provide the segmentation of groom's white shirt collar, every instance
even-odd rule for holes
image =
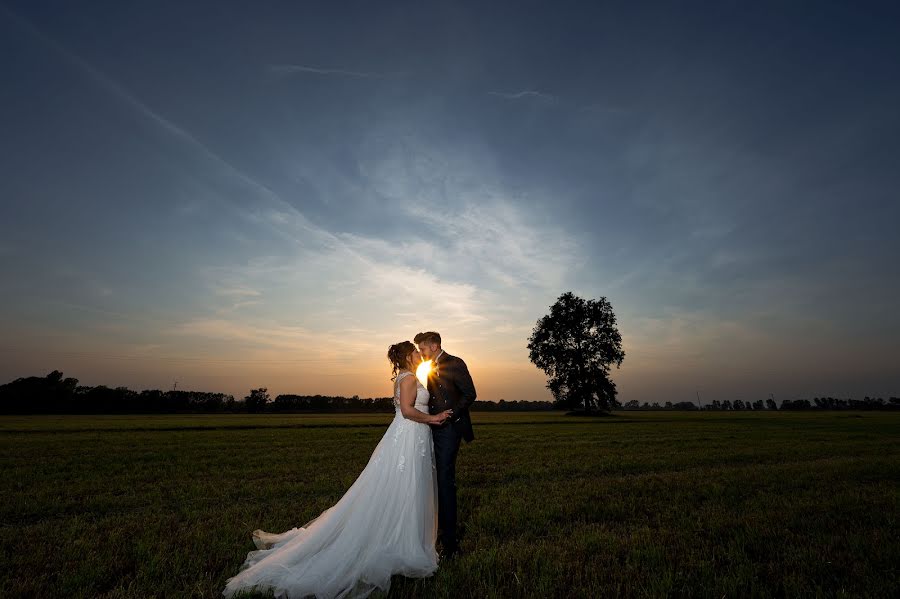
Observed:
[[[438,355],[434,357],[433,363],[437,363],[437,362],[440,357],[444,353],[443,348]]]

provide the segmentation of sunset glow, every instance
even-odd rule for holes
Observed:
[[[423,385],[427,386],[427,377],[431,370],[431,360],[427,360],[422,362],[418,367],[416,371],[416,375],[417,377]]]

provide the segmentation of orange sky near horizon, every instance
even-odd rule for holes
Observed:
[[[4,350],[2,372],[7,381],[24,376],[43,376],[56,369],[86,385],[125,386],[135,390],[152,389],[180,389],[229,393],[241,400],[253,388],[266,387],[272,399],[280,394],[388,397],[392,391],[390,366],[384,354],[394,337],[351,335],[318,345],[318,353],[286,348],[210,345],[208,340],[183,341],[180,351],[156,344],[109,347],[101,344],[102,334],[88,343],[82,336],[56,334],[45,338],[38,334],[16,351]],[[696,401],[698,392],[703,403],[717,399],[763,400],[772,392],[779,398],[825,396],[890,396],[891,389],[862,388],[852,379],[823,375],[822,362],[849,363],[841,347],[825,348],[814,338],[798,340],[793,344],[775,344],[763,331],[734,325],[723,326],[717,333],[691,322],[664,329],[659,322],[650,324],[619,318],[626,356],[621,369],[612,368],[611,379],[617,384],[619,401]],[[521,327],[512,334],[501,334],[469,340],[463,338],[464,330],[446,329],[444,351],[462,357],[470,368],[480,400],[552,400],[543,373],[529,362]],[[874,381],[889,365],[889,355],[875,349],[869,356],[858,356],[850,372],[856,377],[871,376]],[[42,340],[54,349],[43,350],[38,347]],[[807,380],[813,383],[797,385],[796,380]],[[691,329],[691,337],[683,335],[684,329]]]

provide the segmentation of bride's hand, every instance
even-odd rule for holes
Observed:
[[[434,416],[434,423],[439,425],[444,423],[452,414],[452,410],[446,410]]]

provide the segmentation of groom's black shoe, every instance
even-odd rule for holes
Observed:
[[[462,552],[458,545],[451,545],[453,546],[443,547],[440,556],[443,559],[448,560],[452,560],[457,558],[461,556]]]

